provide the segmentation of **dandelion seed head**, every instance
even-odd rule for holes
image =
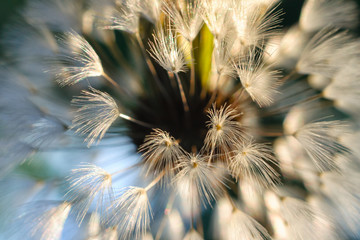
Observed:
[[[303,3],[299,20],[284,1],[270,0],[104,0],[84,0],[81,4],[66,0],[33,0],[18,15],[18,23],[6,26],[0,45],[4,51],[0,73],[0,167],[1,187],[6,197],[0,201],[0,235],[10,239],[121,239],[202,239],[210,237],[220,239],[356,239],[359,231],[359,159],[358,143],[359,93],[358,89],[359,39],[353,32],[358,23],[356,9],[350,0],[308,0]],[[17,183],[13,174],[22,174],[21,187]],[[13,212],[16,218],[9,222],[6,215]],[[57,184],[65,178],[66,189]],[[64,173],[73,168],[67,179]],[[71,109],[70,98],[75,109]]]

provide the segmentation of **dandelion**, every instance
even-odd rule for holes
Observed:
[[[282,0],[106,0],[102,1],[84,0],[81,4],[68,0],[33,0],[19,12],[18,24],[8,23],[3,30],[0,44],[3,50],[0,72],[0,186],[4,197],[0,202],[0,236],[6,239],[128,239],[357,239],[359,235],[359,123],[359,40],[354,31],[358,24],[358,9],[352,0],[305,0],[298,15],[293,13]]]

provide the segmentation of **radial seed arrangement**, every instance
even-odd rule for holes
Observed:
[[[0,44],[4,50],[0,72],[0,187],[2,195],[0,202],[1,238],[45,240],[71,239],[88,240],[141,239],[237,239],[245,240],[274,239],[282,240],[360,239],[360,130],[360,42],[355,33],[358,25],[358,5],[350,0],[305,0],[299,7],[300,16],[296,22],[289,24],[287,8],[289,1],[265,0],[47,0],[29,1],[14,22],[4,28]]]

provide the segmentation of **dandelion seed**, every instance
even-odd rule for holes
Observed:
[[[155,239],[160,239],[160,237],[164,238],[165,239],[171,238],[174,236],[179,236],[180,238],[185,235],[185,227],[181,216],[178,210],[174,209],[171,209],[167,208],[164,217],[158,230],[157,231]]]
[[[302,55],[304,48],[308,43],[310,37],[308,33],[304,33],[299,27],[300,26],[296,25],[290,28],[281,38],[274,53],[270,55],[269,49],[264,50],[274,59],[270,62],[282,66],[284,66],[289,69],[292,69],[294,64],[296,64],[297,59]],[[274,47],[273,43],[268,44],[268,48]],[[277,35],[274,39],[276,40]],[[267,55],[263,56],[266,57]]]
[[[243,46],[249,46],[253,45],[257,46],[262,47],[263,41],[272,37],[277,33],[276,29],[281,21],[279,17],[281,15],[280,12],[274,12],[274,10],[271,10],[275,1],[269,1],[273,4],[262,4],[258,1],[239,0],[241,1],[234,0],[231,2],[234,9],[232,12],[232,16],[236,30],[238,39]],[[266,6],[264,10],[264,5]]]
[[[87,232],[88,237],[93,238],[91,237],[95,237],[100,234],[101,229],[100,222],[100,217],[98,213],[95,212],[91,214],[88,225],[87,230],[88,234]]]
[[[324,97],[335,101],[334,105],[338,108],[353,115],[357,116],[359,113],[359,103],[358,105],[360,95],[358,90],[360,85],[358,81],[360,74],[355,67],[359,65],[359,59],[351,59],[346,66],[345,66],[339,71],[335,74],[330,83],[325,88],[323,92]]]
[[[65,221],[67,218],[71,208],[70,204],[66,202],[62,203],[62,204],[55,208],[53,208],[48,211],[43,215],[41,216],[41,220],[38,221],[39,224],[33,229],[32,234],[33,236],[37,231],[42,231],[41,237],[40,240],[50,240],[60,239],[60,238]]]
[[[204,239],[200,234],[199,232],[192,228],[189,232],[185,235],[184,240],[202,240]]]
[[[32,146],[36,148],[44,147],[50,145],[57,140],[60,139],[61,135],[65,132],[65,128],[63,124],[57,119],[48,117],[50,118],[43,118],[38,121],[32,125],[32,130],[29,134],[25,136],[26,141]]]
[[[20,224],[17,227],[15,235],[18,239],[26,237],[27,238],[43,240],[59,240],[61,237],[65,222],[68,217],[69,213],[71,209],[71,204],[64,202],[60,203],[56,202],[42,201],[40,202],[28,203],[22,207],[21,214],[15,219],[15,223]],[[20,225],[22,228],[18,229]]]
[[[330,25],[336,27],[353,28],[357,26],[358,22],[357,4],[353,1],[335,0],[307,0],[304,5],[301,12],[300,20],[299,20],[301,28],[307,31],[313,32],[322,28]]]
[[[358,207],[358,199],[360,195],[358,188],[360,184],[359,179],[359,174],[355,172],[349,172],[346,176],[338,173],[327,172],[320,175],[321,187],[321,191],[327,196],[332,199],[334,206],[331,206],[331,209],[336,211],[340,214],[344,216],[344,221],[351,232],[357,233],[357,227],[359,223],[359,219],[360,211]]]
[[[241,211],[237,209],[236,208],[232,214],[227,226],[226,233],[227,239],[242,239],[246,240],[261,239],[265,239],[270,240],[271,238],[266,229],[259,223],[251,217],[247,215]]]
[[[123,4],[121,5],[119,10],[114,12],[111,17],[109,17],[105,20],[104,21],[100,21],[99,24],[102,28],[109,30],[118,30],[127,32],[131,34],[136,34],[139,30],[139,12],[135,11],[134,7],[135,6],[130,3],[131,4]]]
[[[317,231],[315,232],[313,237],[317,239],[325,239],[334,240],[343,238],[341,233],[335,228],[335,224],[334,219],[329,213],[333,210],[328,208],[330,207],[331,208],[330,204],[326,199],[324,196],[309,195],[311,196],[306,198],[307,201],[311,207],[311,208],[316,209],[320,216],[316,217],[315,216],[314,225],[316,230],[317,228]]]
[[[346,129],[346,126],[342,122],[338,121],[323,121],[319,122],[310,123],[305,125],[299,129],[294,133],[294,137],[299,141],[304,149],[307,153],[310,158],[314,163],[320,170],[325,171],[331,169],[337,168],[336,164],[334,161],[334,154],[342,154],[350,151],[344,146],[339,143],[334,135],[333,136],[334,131],[341,131],[338,129]]]
[[[89,77],[98,77],[104,75],[102,64],[100,58],[90,44],[81,36],[75,32],[69,32],[65,34],[65,40],[63,40],[65,49],[70,52],[70,55],[60,56],[59,55],[58,60],[59,64],[63,63],[67,66],[57,66],[55,70],[57,82],[62,86],[68,85],[72,85],[81,81]]]
[[[127,190],[123,189],[121,196],[114,201],[112,206],[110,210],[112,213],[112,218],[110,221],[113,225],[118,226],[119,235],[121,239],[128,239],[133,236],[136,239],[138,239],[145,235],[147,229],[149,225],[150,217],[151,219],[150,205],[147,194],[147,192],[144,188],[134,187],[129,187]]]
[[[212,201],[217,199],[221,194],[223,190],[225,178],[219,172],[213,171],[217,168],[209,163],[208,165],[208,160],[206,156],[197,155],[195,156],[190,156],[182,157],[179,161],[177,168],[181,170],[176,175],[173,181],[177,188],[179,195],[188,203],[191,210],[194,211],[199,207],[200,203],[207,205],[212,205]]]
[[[254,217],[252,218],[260,219],[264,217],[263,209],[264,193],[263,191],[258,191],[252,182],[244,181],[244,180],[239,182],[239,187],[242,197],[244,204],[244,210],[248,215]]]
[[[163,2],[162,0],[136,0],[134,1],[128,1],[127,4],[128,8],[133,10],[135,12],[141,13],[142,15],[154,24],[156,24],[157,23],[161,13],[161,9]]]
[[[275,185],[279,180],[279,174],[275,171],[271,165],[272,164],[276,165],[276,161],[273,155],[271,147],[265,144],[257,144],[252,141],[254,140],[248,140],[243,143],[236,144],[234,155],[230,160],[229,168],[231,173],[234,178],[238,179],[239,177],[254,186],[258,189],[270,187]]]
[[[219,39],[223,37],[228,31],[232,26],[230,14],[229,9],[231,9],[231,2],[227,0],[223,1],[217,0],[204,0],[202,1],[203,7],[203,18],[207,26],[215,38],[215,39]]]
[[[232,76],[234,71],[233,72],[233,67],[231,62],[231,58],[230,51],[233,45],[233,42],[230,37],[226,36],[216,41],[215,42],[215,46],[213,52],[214,60],[217,72],[219,76],[224,75]]]
[[[176,37],[173,32],[173,28],[169,22],[164,29],[164,26],[159,26],[153,35],[153,41],[149,41],[150,50],[149,53],[163,68],[169,72],[176,73],[185,71],[186,67],[185,65],[186,63],[184,57],[181,46],[179,49]]]
[[[99,240],[103,239],[110,240],[119,240],[117,228],[118,227],[106,226],[106,223],[102,223],[99,215],[95,212],[93,212],[90,217],[87,228],[87,239],[92,240]]]
[[[166,132],[159,129],[154,129],[152,133],[144,138],[144,142],[139,149],[140,152],[143,152],[143,160],[147,167],[147,174],[152,171],[154,174],[158,174],[164,170],[171,175],[172,175],[179,160],[184,153],[178,142]]]
[[[341,32],[337,29],[331,29],[325,28],[318,32],[311,40],[307,45],[302,53],[299,60],[297,64],[297,69],[300,73],[307,74],[318,74],[329,77],[332,77],[335,72],[341,67],[343,62],[338,60],[343,59],[343,60],[351,58],[356,52],[352,51],[348,51],[347,47],[351,45],[353,41],[349,34],[345,32]]]
[[[97,166],[91,164],[87,164],[81,166],[77,169],[72,170],[71,174],[67,179],[69,186],[65,198],[73,205],[73,209],[77,212],[77,220],[80,225],[91,206],[93,201],[97,198],[96,208],[100,213],[104,213],[104,202],[108,196],[107,200],[111,201],[113,193],[112,190],[112,177],[108,172],[101,168]]]
[[[179,10],[175,4],[176,3],[169,2],[165,2],[164,6],[164,10],[168,17],[172,19],[174,23],[174,26],[179,33],[189,42],[192,42],[195,38],[200,30],[203,24],[202,15],[202,10],[201,1],[187,0],[183,3],[179,3],[181,4]]]
[[[95,143],[96,139],[101,140],[114,121],[118,118],[120,113],[117,105],[114,99],[108,94],[100,91],[90,87],[90,91],[82,90],[82,95],[77,97],[72,100],[73,105],[78,107],[76,114],[71,127],[72,129],[76,129],[76,132],[83,134],[87,134],[85,141],[89,142],[88,143],[88,147]]]
[[[256,55],[255,49],[249,50],[248,57],[243,58],[239,58],[238,61],[234,62],[234,67],[241,82],[243,87],[250,96],[260,107],[272,105],[271,104],[273,101],[274,96],[279,93],[277,89],[279,86],[279,82],[277,82],[277,77],[278,71],[270,71],[270,66],[266,66],[264,62],[260,60],[262,58]]]
[[[314,238],[315,234],[317,231],[315,222],[326,222],[326,217],[320,214],[317,210],[313,208],[307,203],[303,201],[293,198],[289,197],[285,197],[281,204],[281,214],[287,223],[290,231],[288,237],[292,239],[318,239]]]
[[[209,129],[206,135],[204,142],[204,149],[207,149],[209,151],[214,152],[215,148],[220,148],[224,153],[228,153],[231,150],[234,143],[244,140],[245,135],[242,127],[238,121],[236,120],[240,115],[236,110],[231,108],[231,106],[224,107],[223,106],[217,111],[214,104],[213,108],[208,111],[208,116],[210,119],[207,126]]]

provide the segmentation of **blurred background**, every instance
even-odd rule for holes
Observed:
[[[1,0],[0,3],[0,31],[2,31],[3,27],[6,23],[10,22],[12,18],[16,18],[16,12],[20,10],[22,8],[21,7],[25,5],[27,1],[33,1],[31,0]],[[283,21],[284,26],[290,25],[297,21],[298,16],[302,5],[305,0],[279,0],[279,2],[283,2],[281,4],[281,8],[283,8],[286,14],[284,17],[284,23]],[[360,0],[348,0],[351,1],[356,1],[360,8]]]
[[[11,21],[10,19],[15,16],[16,11],[17,11],[28,1],[32,1],[30,0],[1,0],[0,3],[0,31],[7,22]],[[283,4],[286,9],[291,11],[291,15],[290,13],[286,18],[287,21],[291,22],[296,21],[297,16],[303,2],[303,0],[282,0]],[[360,2],[360,0],[357,0],[357,2]]]
[[[0,1],[0,27],[2,30],[3,25],[10,20],[11,16],[13,16],[16,11],[23,6],[26,1],[27,0],[4,0]],[[28,0],[30,1],[32,0]]]

